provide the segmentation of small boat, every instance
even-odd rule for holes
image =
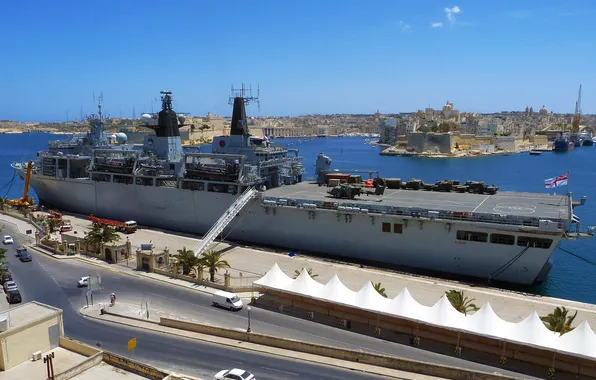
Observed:
[[[531,156],[532,155],[540,155],[543,153],[539,151],[535,151],[533,150],[529,152]]]

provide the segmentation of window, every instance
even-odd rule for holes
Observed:
[[[391,232],[391,223],[383,222],[382,225],[382,231],[385,232]]]
[[[514,245],[515,237],[511,235],[497,234],[491,234],[490,241],[492,243],[497,244],[510,245]]]
[[[471,241],[480,242],[487,242],[488,240],[488,233],[477,232],[471,231],[458,230],[456,235],[456,239],[459,240]]]
[[[525,247],[536,248],[548,249],[551,247],[553,240],[551,239],[538,238],[523,236],[519,236],[517,241],[517,245]]]
[[[393,232],[398,234],[402,234],[403,232],[403,225],[401,224],[396,224],[398,223],[394,224],[393,225]]]

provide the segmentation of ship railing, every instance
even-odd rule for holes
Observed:
[[[291,158],[282,158],[278,159],[274,159],[260,162],[259,165],[261,168],[265,168],[277,166],[282,166],[291,165]]]
[[[262,206],[269,207],[290,206],[307,209],[317,209],[332,210],[347,213],[353,213],[370,214],[394,216],[400,216],[413,219],[430,220],[448,220],[510,225],[526,227],[540,227],[540,220],[545,218],[526,217],[507,215],[466,212],[457,212],[441,210],[418,209],[367,205],[352,203],[342,203],[334,201],[318,201],[299,199],[284,199],[268,197],[262,197]],[[560,219],[556,219],[557,227],[559,230],[563,228],[564,222]]]

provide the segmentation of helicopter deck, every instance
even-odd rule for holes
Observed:
[[[386,189],[383,196],[361,194],[353,199],[342,199],[334,198],[327,193],[330,187],[305,182],[293,185],[283,186],[266,190],[262,195],[263,200],[277,201],[281,200],[294,201],[298,204],[310,202],[315,204],[325,202],[337,202],[340,206],[367,208],[374,209],[385,208],[390,209],[394,208],[428,210],[450,212],[458,212],[507,216],[514,216],[540,219],[561,220],[567,220],[571,218],[571,210],[568,197],[564,195],[553,195],[538,193],[506,192],[499,192],[494,195],[486,195],[466,193],[424,191],[420,190]]]

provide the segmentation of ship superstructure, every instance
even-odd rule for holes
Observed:
[[[119,220],[134,220],[143,225],[205,235],[194,251],[198,256],[218,237],[305,251],[316,252],[347,258],[515,283],[530,284],[542,281],[550,270],[552,253],[562,239],[592,238],[593,228],[584,233],[580,231],[579,220],[574,214],[574,207],[585,204],[585,198],[575,204],[570,194],[559,196],[525,193],[501,193],[494,187],[484,187],[474,183],[454,187],[442,182],[434,187],[410,181],[413,185],[393,186],[381,178],[362,178],[360,174],[331,169],[332,159],[321,153],[317,158],[317,180],[313,183],[303,181],[304,168],[298,151],[275,146],[266,138],[257,138],[249,133],[245,105],[255,99],[243,88],[230,96],[233,109],[229,136],[220,136],[213,139],[211,153],[189,153],[182,150],[179,129],[186,121],[172,110],[171,91],[162,91],[162,109],[156,117],[146,118],[147,126],[155,130],[157,136],[146,136],[142,150],[134,150],[121,143],[96,144],[87,160],[88,166],[84,173],[72,173],[70,161],[76,155],[42,152],[30,182],[41,202],[65,210]],[[51,157],[67,168],[65,172],[44,171],[43,157]],[[21,165],[15,163],[16,168],[22,173]]]

